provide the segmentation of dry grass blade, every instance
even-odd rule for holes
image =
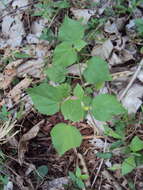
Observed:
[[[3,144],[7,142],[19,132],[20,131],[12,132],[12,131],[15,125],[16,121],[12,122],[11,121],[10,119],[9,121],[7,121],[3,124],[0,126],[0,144]]]

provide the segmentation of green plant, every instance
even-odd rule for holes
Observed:
[[[122,175],[125,175],[129,173],[138,166],[143,163],[143,156],[140,151],[143,150],[143,141],[141,140],[140,139],[138,136],[135,136],[132,140],[128,147],[127,151],[129,152],[126,152],[130,155],[123,161],[122,165],[121,169],[122,167]]]
[[[50,80],[59,84],[54,86],[53,86],[45,82],[36,87],[30,88],[27,91],[31,97],[36,108],[40,113],[48,115],[52,115],[60,111],[64,117],[64,119],[74,122],[81,121],[85,119],[87,113],[91,114],[97,119],[101,121],[106,121],[111,120],[113,116],[122,114],[126,112],[125,110],[115,96],[108,94],[101,94],[92,99],[92,89],[96,89],[98,90],[103,86],[106,81],[112,80],[111,76],[108,69],[107,62],[96,56],[89,59],[86,63],[86,67],[83,73],[81,71],[78,57],[81,50],[85,48],[87,44],[84,40],[84,34],[86,27],[82,25],[80,21],[73,20],[66,16],[59,30],[58,35],[59,44],[55,48],[53,55],[52,63],[45,72]],[[54,146],[60,155],[64,154],[68,150],[80,146],[82,138],[77,128],[63,123],[60,123],[53,127],[51,132],[52,140]],[[76,63],[79,64],[80,82],[73,86],[68,80],[67,70],[69,66]],[[84,86],[84,81],[90,85],[90,90]]]
[[[114,8],[116,13],[119,14],[132,13],[142,2],[142,0],[129,0],[131,1],[127,3],[127,1],[121,0],[116,0],[116,3]]]
[[[3,190],[4,189],[4,185],[7,185],[8,181],[8,177],[4,171],[3,171],[5,160],[6,162],[6,157],[2,150],[0,150],[0,166],[1,170],[0,175],[0,190]]]
[[[85,188],[84,182],[83,181],[88,179],[90,177],[88,175],[84,174],[82,174],[80,169],[78,166],[76,169],[75,175],[73,172],[69,172],[69,176],[72,181],[74,187],[77,188],[81,189]]]
[[[56,14],[57,14],[60,9],[68,8],[69,6],[69,4],[67,0],[60,1],[46,0],[40,0],[40,2],[34,6],[39,10],[37,11],[32,15],[35,16],[41,16],[49,20],[51,20],[52,16]]]
[[[51,42],[57,38],[55,36],[51,29],[47,28],[46,28],[44,29],[43,29],[42,33],[39,39],[42,40],[46,40],[50,42]]]
[[[135,23],[137,27],[137,31],[140,36],[143,37],[143,19],[141,18],[139,18],[135,20]]]
[[[31,58],[31,56],[25,53],[17,51],[14,51],[12,54],[12,56],[16,59],[22,59],[27,58]]]
[[[115,130],[112,129],[108,127],[106,127],[106,135],[114,138],[118,140],[117,141],[111,145],[110,150],[111,151],[117,148],[121,147],[122,152],[122,156],[125,157],[123,162],[121,163],[123,164],[115,164],[112,168],[111,166],[110,170],[122,169],[121,170],[122,175],[125,175],[129,173],[134,169],[143,163],[143,156],[141,152],[142,149],[143,151],[143,141],[137,136],[133,137],[133,138],[130,143],[126,143],[125,130],[125,125],[126,125],[125,121],[120,121],[116,123],[116,125]]]
[[[130,9],[127,5],[127,2],[123,0],[116,0],[116,5],[115,3],[114,9],[117,14],[121,14],[130,13],[131,10]]]
[[[4,189],[4,185],[8,185],[7,184],[9,180],[8,181],[8,176],[4,175],[0,175],[0,190],[3,190]]]
[[[48,169],[47,165],[42,165],[40,166],[36,169],[35,174],[36,177],[38,182],[42,180],[47,174],[48,173]]]
[[[0,113],[0,119],[3,121],[8,121],[10,119],[8,117],[11,113],[11,111],[7,111],[7,109],[5,105],[3,105],[1,110]]]

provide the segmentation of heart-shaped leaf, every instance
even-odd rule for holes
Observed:
[[[121,104],[116,98],[115,96],[107,94],[102,94],[97,96],[93,99],[92,106],[92,112],[94,116],[97,120],[103,121],[107,121],[112,119],[113,116],[125,113],[125,110]]]
[[[87,67],[84,72],[83,74],[85,78],[85,79],[88,83],[95,84],[98,86],[102,86],[101,84],[105,82],[106,81],[110,81],[111,79],[111,77],[109,73],[108,64],[103,60],[99,57],[94,57],[90,59],[87,63]]]
[[[70,99],[68,100],[67,100],[63,103],[61,107],[61,111],[64,116],[65,119],[68,119],[75,122],[78,121],[82,120],[84,116],[84,111],[81,105],[81,101],[77,99],[75,100]]]
[[[80,133],[75,127],[68,125],[64,123],[59,123],[61,124],[58,124],[53,128],[51,132],[52,142],[55,148],[60,155],[64,154],[64,153],[72,148],[74,148],[79,147],[82,141],[82,137]]]

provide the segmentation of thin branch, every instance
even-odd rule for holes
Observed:
[[[121,101],[127,93],[130,88],[136,79],[138,74],[139,74],[140,71],[143,65],[143,60],[142,58],[141,62],[140,62],[138,67],[132,78],[127,86],[124,90],[123,92],[119,97],[120,102]]]
[[[98,169],[93,181],[91,186],[92,190],[93,188],[98,176],[103,164],[104,160],[105,159],[101,159],[101,161]],[[107,151],[106,150],[107,144],[107,140],[105,139],[104,147],[103,152]]]
[[[22,11],[24,7],[25,8],[31,6],[34,4],[40,2],[38,0],[37,1],[30,3],[24,6],[22,6],[14,10],[9,12],[6,14],[0,17],[0,23],[3,19],[3,18],[9,15],[18,14],[15,12],[19,11]]]

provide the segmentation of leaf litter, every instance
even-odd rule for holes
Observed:
[[[66,10],[57,12],[53,17],[55,20],[50,23],[47,14],[34,17],[29,11],[29,7],[33,12],[35,11],[34,2],[26,0],[22,1],[15,0],[13,1],[4,1],[0,2],[1,27],[0,42],[0,54],[1,58],[0,79],[0,87],[1,91],[0,98],[0,106],[6,105],[8,111],[14,110],[10,115],[16,121],[16,126],[11,125],[8,130],[15,128],[15,132],[21,130],[18,134],[14,133],[10,134],[12,138],[14,134],[19,143],[18,150],[15,147],[16,155],[13,154],[9,145],[10,140],[6,133],[4,133],[7,143],[1,147],[3,152],[8,152],[10,158],[9,162],[13,163],[15,166],[10,167],[9,174],[20,189],[32,189],[34,184],[33,181],[29,182],[23,177],[25,162],[32,163],[36,168],[43,164],[48,165],[49,171],[46,181],[42,187],[45,190],[51,188],[51,185],[54,180],[59,180],[58,184],[66,183],[68,185],[68,178],[64,178],[66,182],[62,182],[63,178],[68,175],[68,171],[73,170],[80,164],[73,150],[67,152],[64,156],[60,157],[54,151],[49,133],[54,125],[64,122],[68,124],[69,121],[65,120],[61,114],[57,113],[51,116],[46,116],[35,112],[31,98],[26,94],[26,89],[47,80],[44,70],[51,61],[57,37],[57,31],[59,30],[61,21],[67,13]],[[136,30],[136,19],[143,17],[141,10],[142,4],[128,12],[125,7],[116,7],[115,1],[92,1],[91,5],[86,0],[82,3],[72,0],[70,7],[67,11],[74,18],[82,22],[83,26],[92,28],[93,36],[91,34],[91,39],[86,40],[91,43],[87,51],[90,57],[99,56],[106,61],[111,72],[113,80],[104,84],[99,93],[103,95],[105,86],[107,92],[116,94],[119,97],[127,89],[126,95],[122,98],[122,102],[129,114],[134,113],[137,117],[136,121],[143,117],[141,115],[143,91],[142,84],[142,69],[138,74],[131,84],[129,90],[127,87],[138,67],[137,66],[141,59],[142,55],[141,51],[142,43]],[[106,165],[106,160],[102,162],[95,154],[99,152],[104,152],[106,137],[104,134],[106,130],[105,125],[112,126],[112,120],[108,123],[103,121],[98,121],[89,114],[83,122],[84,128],[81,121],[69,123],[81,130],[83,135],[92,138],[91,140],[85,139],[80,147],[76,151],[80,152],[83,156],[89,172],[91,183],[96,179],[95,188],[100,187],[100,189],[112,189],[112,182],[115,189],[127,189],[129,185],[127,182],[121,183],[123,179],[118,170],[114,173],[115,177],[107,170],[107,165],[113,165],[116,161],[120,163],[122,158],[109,159],[109,163]],[[86,61],[81,59],[80,62],[81,67],[74,61],[64,64],[69,67],[66,69],[69,77],[73,82],[73,86],[78,82],[72,78],[79,78],[86,69]],[[134,171],[129,177],[133,176],[137,190],[142,188],[141,179],[142,171],[139,171],[138,177]],[[60,39],[66,41],[71,29],[70,28],[67,34],[63,27],[63,33],[60,34]],[[103,16],[107,21],[96,26],[97,19],[100,20]],[[55,34],[55,39],[50,42],[49,30]],[[142,137],[141,123],[139,129],[137,128],[135,133]],[[45,29],[47,29],[47,40],[42,38]],[[59,186],[53,185],[52,188],[56,188],[63,189],[63,185]],[[76,35],[72,33],[72,38],[77,40],[78,30]],[[97,39],[99,35],[96,30],[98,26],[101,38]],[[125,5],[132,8],[132,3],[129,2]],[[16,115],[21,115],[21,120],[16,119]],[[14,57],[18,51],[20,58]],[[114,141],[108,137],[109,144]],[[94,88],[94,97],[98,93]],[[25,15],[28,15],[26,20],[26,24],[24,20]],[[82,30],[78,38],[82,38]],[[26,53],[29,57],[22,58]],[[79,45],[76,40],[73,45]],[[36,184],[39,189],[42,184]],[[2,132],[5,127],[1,126]],[[29,188],[24,185],[26,182]],[[30,175],[30,180],[34,179]],[[31,188],[28,184],[32,183]],[[102,163],[101,168],[98,166]],[[87,26],[90,22],[91,26]],[[0,141],[4,139],[0,137]],[[97,175],[99,171],[101,175]],[[16,163],[15,159],[19,160]],[[16,171],[17,175],[13,172]]]

